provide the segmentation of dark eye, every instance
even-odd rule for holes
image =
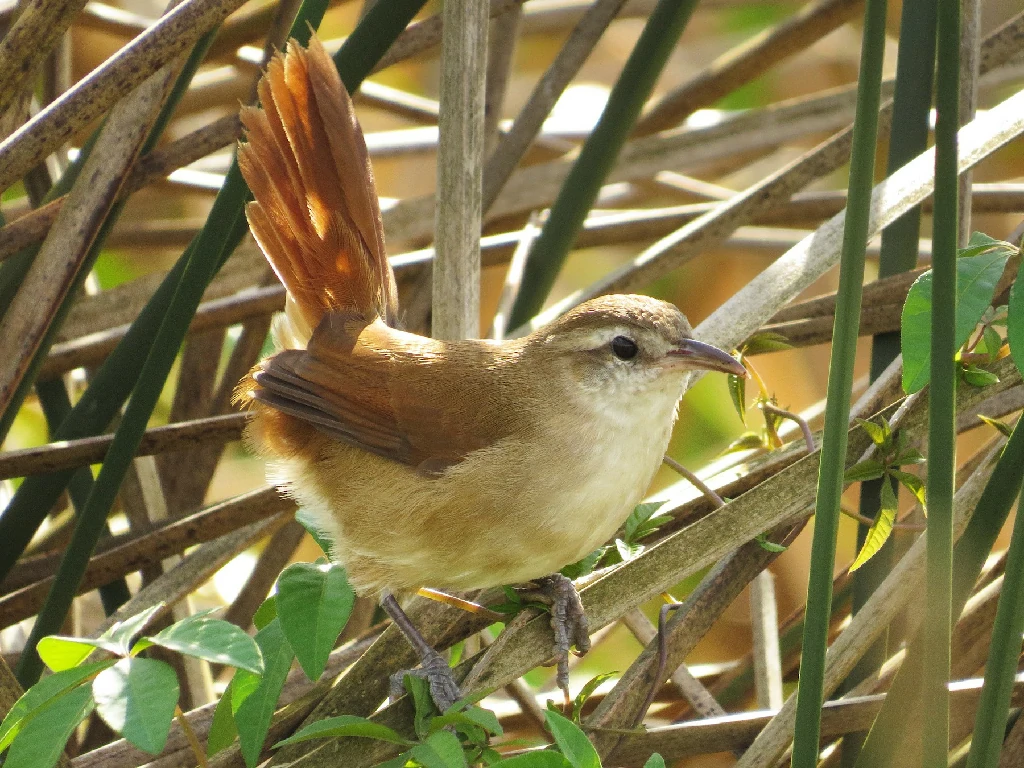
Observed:
[[[633,358],[637,355],[639,350],[637,344],[631,339],[625,336],[616,336],[611,342],[611,349],[614,355],[623,360],[629,360]]]

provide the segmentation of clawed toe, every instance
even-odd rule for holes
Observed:
[[[393,701],[405,694],[404,679],[406,675],[427,679],[432,700],[440,713],[445,713],[461,696],[461,692],[449,666],[440,654],[436,652],[425,657],[420,668],[405,670],[401,670],[393,674],[390,679],[390,696]]]
[[[572,646],[576,647],[579,656],[590,650],[590,642],[587,618],[578,593],[571,580],[560,574],[555,574],[535,581],[539,585],[540,598],[550,605],[551,613],[551,625],[555,636],[554,655],[557,667],[556,682],[568,698],[569,681],[568,659]]]

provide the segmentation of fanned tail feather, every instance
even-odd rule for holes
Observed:
[[[397,313],[397,293],[393,273],[387,261],[375,185],[363,136],[355,117],[350,98],[328,54],[314,36],[307,49],[290,40],[286,53],[274,55],[258,88],[261,107],[244,107],[240,116],[248,138],[238,150],[239,167],[255,198],[245,209],[254,236],[289,294],[284,319],[275,326],[275,338],[281,348],[303,348],[326,312],[339,312],[364,317],[369,322],[378,316],[394,327]]]

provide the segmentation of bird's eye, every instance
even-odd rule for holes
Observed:
[[[631,339],[625,336],[615,336],[611,342],[611,349],[614,355],[620,359],[625,360],[629,360],[635,357],[639,351],[637,344]]]

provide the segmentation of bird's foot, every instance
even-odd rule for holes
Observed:
[[[413,669],[401,670],[393,674],[390,679],[390,699],[395,700],[405,694],[404,679],[406,675],[427,679],[431,697],[439,712],[443,714],[461,697],[461,692],[448,664],[442,656],[435,651],[431,651],[421,661],[421,667]]]
[[[556,682],[569,700],[569,683],[568,660],[572,646],[576,647],[577,655],[584,655],[590,648],[588,623],[580,597],[573,583],[569,578],[557,573],[534,581],[539,589],[528,591],[530,596],[550,606],[551,624],[555,636],[554,657],[557,667]]]

